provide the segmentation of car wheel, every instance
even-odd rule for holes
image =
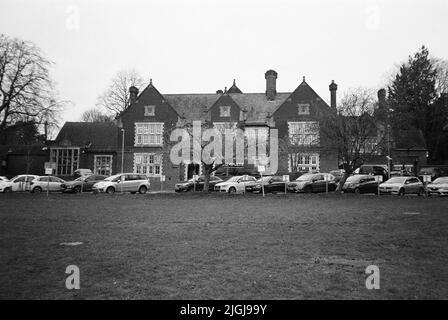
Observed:
[[[74,191],[76,193],[80,193],[81,191],[81,186],[75,186]]]
[[[145,186],[141,186],[139,189],[139,193],[141,194],[145,194],[147,192],[147,188]]]
[[[404,196],[405,194],[405,190],[402,188],[401,188],[398,193],[399,196]]]
[[[361,192],[359,188],[355,188],[354,192],[356,192],[354,193],[359,195]]]
[[[110,194],[114,194],[115,193],[115,189],[112,187],[108,187],[106,190],[107,193]]]
[[[306,193],[312,193],[313,191],[312,187],[311,186],[307,186],[307,188],[306,186],[304,190],[305,192]]]
[[[229,193],[235,193],[236,192],[236,188],[234,187],[230,187],[229,189]]]
[[[11,193],[12,192],[11,188],[7,187],[9,188],[5,188],[4,191],[4,193]]]
[[[40,187],[34,187],[36,188],[32,189],[32,192],[35,193],[41,193],[42,192],[42,188]]]

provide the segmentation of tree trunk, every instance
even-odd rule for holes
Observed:
[[[336,193],[340,194],[342,190],[342,188],[344,185],[347,179],[347,178],[352,174],[347,171],[346,171],[339,182],[338,189],[337,187]]]
[[[213,165],[210,165],[204,164],[204,182],[203,193],[209,193],[210,176],[213,168]]]

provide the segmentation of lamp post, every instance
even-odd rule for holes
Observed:
[[[122,135],[122,139],[121,154],[121,173],[123,173],[124,169],[124,139],[125,129],[123,128],[121,128]]]

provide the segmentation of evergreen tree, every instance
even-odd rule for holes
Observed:
[[[402,130],[406,130],[414,128],[421,131],[425,139],[428,150],[431,156],[435,143],[435,132],[438,126],[437,112],[434,107],[434,103],[437,97],[436,83],[437,71],[430,58],[428,50],[424,45],[420,50],[408,59],[407,63],[402,64],[398,73],[389,88],[389,105],[391,109],[391,117],[392,125],[395,129]]]

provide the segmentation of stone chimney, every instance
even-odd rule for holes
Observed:
[[[130,97],[130,105],[134,104],[136,102],[139,91],[135,86],[131,86],[129,89]]]
[[[337,107],[337,99],[336,94],[338,86],[337,85],[334,81],[333,79],[332,82],[329,86],[330,93],[331,97],[331,108],[336,109]]]
[[[378,100],[378,108],[383,109],[385,108],[386,102],[386,91],[383,87],[382,89],[378,90],[377,94]]]
[[[275,100],[276,94],[277,93],[276,88],[276,80],[278,75],[276,71],[272,70],[268,70],[265,74],[266,84],[266,95],[268,100]]]

